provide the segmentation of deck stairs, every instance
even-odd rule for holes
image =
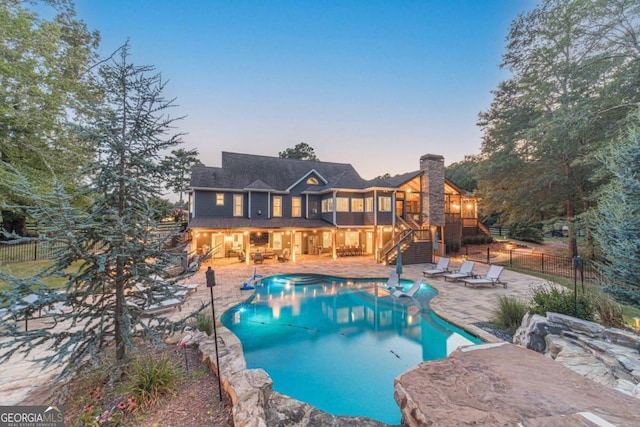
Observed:
[[[429,229],[421,229],[415,221],[406,221],[400,217],[396,217],[396,223],[399,230],[379,251],[378,256],[378,261],[390,265],[396,265],[398,252],[398,246],[402,256],[402,264],[432,263],[432,243]]]

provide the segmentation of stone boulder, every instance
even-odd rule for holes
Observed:
[[[528,314],[523,319],[522,324],[514,336],[513,343],[545,355],[553,359],[574,371],[598,383],[615,389],[632,396],[638,396],[640,384],[640,335],[633,332],[614,328],[608,328],[596,323],[557,313],[547,313],[546,317]]]

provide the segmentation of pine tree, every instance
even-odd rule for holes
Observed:
[[[25,178],[16,189],[24,197],[36,198],[25,209],[36,219],[43,233],[40,238],[44,243],[59,247],[53,266],[34,277],[21,280],[1,272],[0,279],[11,281],[12,287],[2,295],[9,302],[10,318],[0,325],[0,334],[12,339],[2,340],[0,362],[17,352],[29,352],[34,346],[47,345],[53,350],[42,362],[65,362],[65,373],[94,359],[112,343],[115,348],[116,361],[124,362],[128,352],[141,340],[159,342],[163,335],[181,327],[187,319],[174,323],[163,315],[146,313],[144,309],[174,295],[173,283],[192,275],[194,270],[182,269],[182,247],[170,249],[175,235],[164,235],[158,231],[154,207],[150,200],[159,193],[165,178],[161,165],[163,153],[181,143],[181,135],[168,135],[176,119],[167,116],[167,110],[173,106],[173,100],[166,100],[162,95],[165,84],[152,67],[132,65],[129,61],[128,44],[99,70],[104,87],[105,99],[96,112],[96,120],[82,132],[96,147],[98,155],[78,181],[80,189],[91,199],[89,208],[83,211],[75,209],[61,184],[46,196],[41,196]],[[24,315],[47,309],[56,303],[64,303],[66,308],[60,316],[58,328],[20,331]],[[66,279],[64,290],[50,288],[41,281],[46,275],[63,275]],[[37,301],[22,308],[21,298],[28,294],[37,294]],[[135,283],[141,283],[147,289],[139,290]]]
[[[601,191],[594,222],[595,235],[602,249],[605,260],[599,267],[605,279],[604,288],[622,301],[640,306],[640,246],[640,176],[637,169],[640,164],[640,108],[628,118],[630,118],[627,134],[609,148],[599,159],[613,178]]]

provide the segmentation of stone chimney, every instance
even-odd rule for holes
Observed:
[[[422,201],[423,226],[445,226],[445,207],[444,184],[445,180],[444,165],[444,157],[440,155],[426,154],[420,158],[420,169],[422,172],[421,181],[423,194]]]

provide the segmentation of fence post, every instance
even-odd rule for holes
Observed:
[[[38,242],[36,241],[34,241],[34,256],[33,260],[35,261],[37,260],[37,256]]]
[[[488,246],[487,249],[487,264],[490,264],[490,246]]]
[[[541,272],[544,273],[545,273],[544,262],[544,258],[545,254],[543,252],[541,255]]]
[[[512,267],[513,265],[513,260],[512,262],[513,254],[513,250],[512,248],[509,252],[509,266]]]

